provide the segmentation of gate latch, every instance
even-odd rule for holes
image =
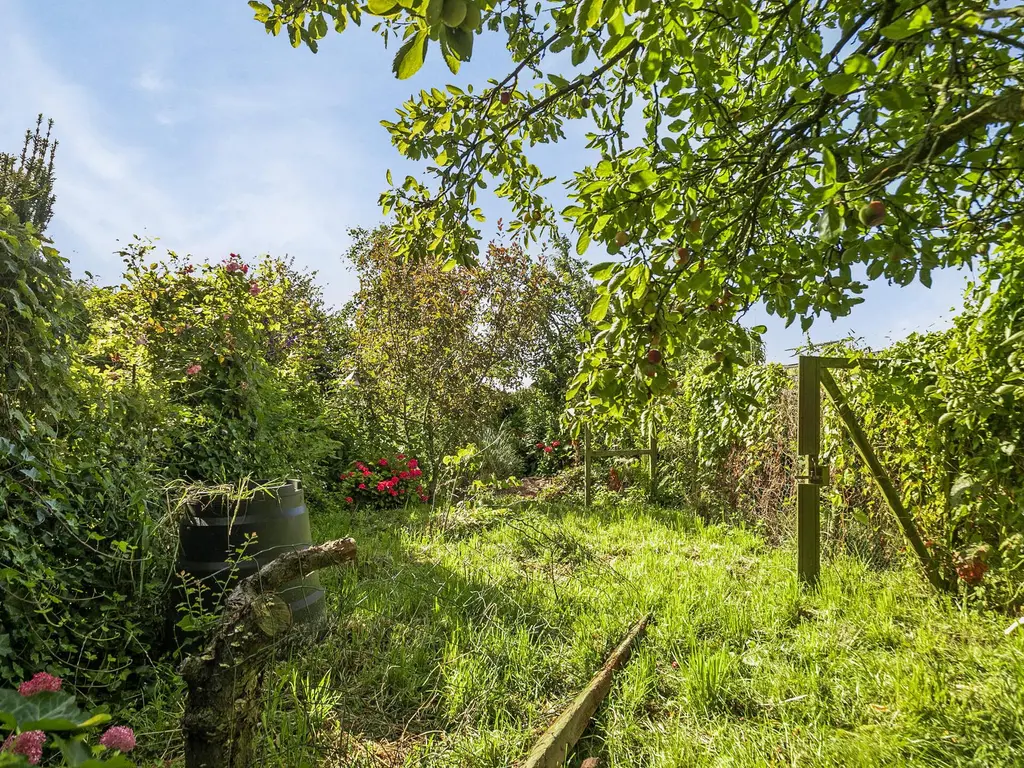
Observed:
[[[824,486],[829,484],[829,469],[827,463],[820,459],[819,455],[801,455],[799,458],[799,464],[797,476],[797,481],[801,483]]]

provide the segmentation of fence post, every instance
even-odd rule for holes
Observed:
[[[590,508],[592,499],[591,482],[591,433],[589,423],[584,426],[585,433],[584,438],[584,464],[585,470],[584,497],[585,507]]]
[[[816,585],[820,572],[820,491],[821,473],[819,464],[821,441],[821,413],[820,366],[818,357],[801,355],[798,361],[798,452],[801,466],[797,476],[797,529],[798,551],[798,577],[801,583],[811,586]]]

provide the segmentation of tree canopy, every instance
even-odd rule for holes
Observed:
[[[479,252],[477,195],[486,188],[513,204],[524,243],[552,231],[558,218],[545,198],[545,186],[556,180],[533,160],[535,145],[567,140],[568,123],[584,120],[594,161],[563,180],[572,203],[559,214],[574,230],[579,254],[601,244],[617,259],[595,267],[600,293],[590,316],[599,328],[576,383],[600,408],[671,387],[665,365],[683,350],[702,342],[719,352],[709,369],[724,372],[747,355],[751,339],[732,322],[755,303],[806,330],[820,314],[847,315],[870,280],[930,284],[934,269],[971,263],[991,250],[1020,248],[1023,241],[1024,7],[995,2],[803,0],[664,0],[590,0],[544,3],[449,0],[371,0],[367,6],[341,0],[279,0],[249,3],[271,34],[288,28],[293,44],[313,47],[328,33],[328,17],[337,31],[368,14],[387,41],[399,40],[393,71],[402,79],[415,73],[435,42],[452,71],[471,58],[473,41],[483,29],[503,38],[513,61],[507,76],[476,88],[426,86],[384,124],[402,155],[424,163],[424,175],[392,181],[380,199],[385,214],[394,214],[393,243],[413,257],[428,252],[469,264]]]

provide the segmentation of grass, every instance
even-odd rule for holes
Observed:
[[[281,665],[270,687],[266,765],[508,766],[525,754],[535,738],[584,684],[635,620],[650,610],[657,620],[617,681],[569,766],[598,755],[606,766],[689,766],[1013,765],[1024,763],[1024,632],[1004,637],[1005,616],[986,614],[935,594],[914,569],[876,572],[854,558],[841,557],[826,564],[819,591],[803,594],[795,583],[793,550],[770,547],[752,533],[629,502],[592,509],[528,503],[506,508],[475,507],[453,514],[445,531],[428,528],[426,511],[324,514],[314,520],[318,541],[352,534],[360,547],[359,568],[322,575],[332,598],[327,636]]]

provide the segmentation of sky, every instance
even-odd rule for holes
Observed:
[[[451,82],[481,84],[508,71],[510,60],[496,37],[477,40],[474,59],[452,77],[435,50],[411,81],[395,81],[390,68],[393,54],[367,26],[327,37],[316,55],[265,34],[245,0],[195,0],[187,4],[110,0],[92,4],[75,0],[0,0],[0,149],[20,150],[21,138],[40,112],[54,119],[58,147],[55,215],[48,232],[77,275],[94,274],[100,283],[117,283],[121,271],[117,249],[135,234],[159,239],[160,246],[213,261],[235,252],[250,257],[264,253],[294,257],[297,264],[317,271],[328,301],[337,306],[351,295],[357,284],[343,260],[352,227],[373,227],[382,221],[377,202],[389,167],[397,178],[422,169],[399,156],[380,121],[394,119],[394,109],[417,90]],[[852,336],[877,349],[912,332],[944,328],[961,302],[966,274],[948,271],[936,275],[931,289],[873,284],[850,316],[835,322],[819,318],[809,333],[815,343]],[[537,155],[543,171],[563,179],[592,159],[583,148],[582,128],[568,132],[570,141]],[[787,361],[806,336],[755,307],[744,321],[767,324],[766,345],[769,360]],[[508,210],[500,201],[482,200],[488,227]],[[556,187],[552,199],[557,210],[565,201]],[[594,252],[592,261],[607,260],[604,252]]]

